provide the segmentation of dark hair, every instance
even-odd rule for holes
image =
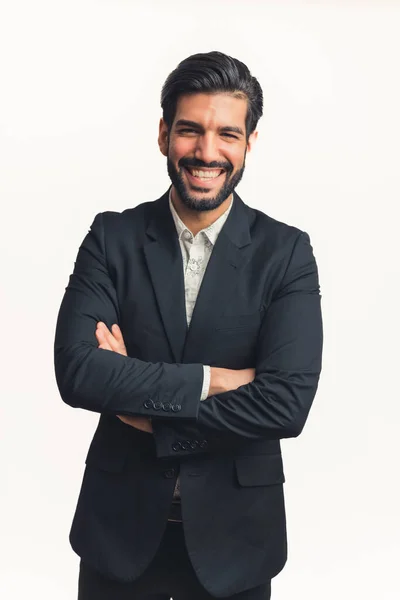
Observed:
[[[256,78],[252,76],[247,66],[239,60],[217,51],[206,53],[200,53],[192,55],[180,62],[176,69],[169,74],[163,86],[161,94],[161,106],[163,110],[163,118],[170,130],[176,113],[178,98],[183,95],[198,93],[213,93],[226,92],[240,98],[247,98],[248,104],[246,119],[246,132],[247,138],[255,129],[263,111],[263,93],[260,85]]]

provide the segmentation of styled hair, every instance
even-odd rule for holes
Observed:
[[[246,119],[246,133],[247,137],[254,131],[263,112],[263,93],[260,85],[256,78],[252,76],[247,66],[237,59],[217,51],[206,53],[200,53],[192,55],[180,62],[174,71],[169,74],[162,88],[161,97],[161,106],[163,110],[163,118],[169,130],[175,118],[177,103],[180,96],[198,93],[231,93],[234,97],[247,99],[248,105]]]

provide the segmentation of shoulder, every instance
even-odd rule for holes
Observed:
[[[105,228],[112,229],[118,229],[122,227],[129,227],[142,225],[147,221],[149,212],[155,201],[148,201],[140,204],[132,208],[128,208],[122,211],[105,211],[101,213],[104,225]]]
[[[255,250],[254,254],[261,263],[267,259],[271,268],[271,273],[275,271],[277,280],[282,285],[286,277],[295,279],[302,276],[306,273],[313,278],[314,289],[318,289],[318,272],[312,244],[308,233],[296,226],[276,219],[260,210],[248,207],[250,227],[252,240],[255,244]]]
[[[258,209],[249,206],[243,203],[248,216],[250,232],[253,241],[272,251],[290,251],[301,237],[308,239],[308,234],[297,226],[279,220]]]
[[[103,234],[107,240],[117,239],[121,241],[125,239],[131,239],[140,240],[146,230],[151,217],[154,213],[154,209],[159,205],[158,199],[142,203],[132,208],[127,208],[122,211],[105,211],[98,214],[95,219],[100,221],[103,230]]]

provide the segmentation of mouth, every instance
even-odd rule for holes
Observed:
[[[206,187],[213,187],[219,180],[221,176],[225,173],[225,169],[209,169],[190,167],[182,167],[188,177],[189,181],[197,185],[201,184],[201,186]]]

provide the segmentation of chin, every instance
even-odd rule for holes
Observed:
[[[217,192],[213,190],[211,196],[208,190],[207,193],[195,193],[192,191],[185,193],[180,193],[180,197],[183,205],[192,210],[200,212],[214,210],[220,206],[226,199]]]
[[[200,199],[204,199],[208,198],[217,197],[220,193],[222,191],[222,187],[218,189],[205,189],[197,187],[191,187],[185,189],[187,195],[194,197],[198,197]]]

